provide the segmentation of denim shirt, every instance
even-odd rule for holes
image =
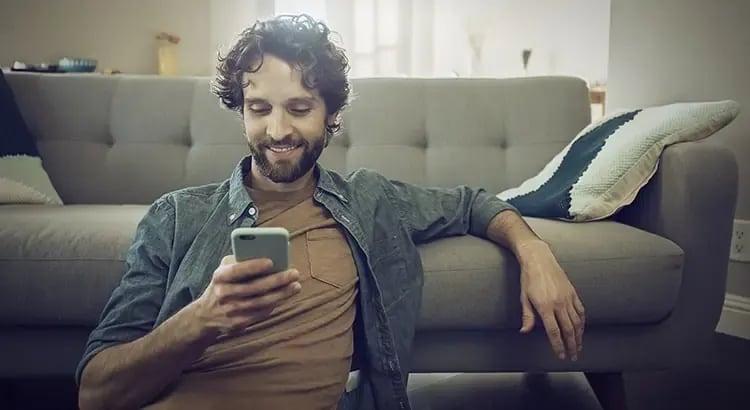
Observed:
[[[423,269],[417,245],[441,237],[470,234],[485,237],[490,220],[500,212],[515,208],[485,191],[464,186],[453,188],[427,188],[388,179],[371,170],[360,169],[345,177],[316,164],[318,180],[313,199],[328,210],[336,221],[345,229],[360,280],[357,321],[365,336],[355,349],[362,349],[365,359],[364,376],[359,388],[343,396],[340,408],[375,409],[410,409],[406,388],[411,348],[422,297]],[[231,254],[230,232],[235,228],[253,226],[260,216],[242,181],[250,167],[250,157],[246,157],[237,165],[230,178],[220,183],[182,189],[163,195],[152,204],[138,226],[134,240],[126,254],[126,271],[103,309],[98,326],[91,333],[82,359],[75,374],[78,383],[84,367],[93,356],[105,348],[135,340],[147,334],[203,293],[223,256]]]

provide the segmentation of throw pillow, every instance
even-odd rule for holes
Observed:
[[[711,102],[678,103],[619,112],[608,115],[585,128],[535,176],[523,182],[520,186],[501,192],[496,196],[516,206],[523,215],[579,222],[606,219],[633,201],[639,191],[656,172],[660,156],[664,148],[675,143],[700,140],[709,136],[729,124],[739,114],[739,105],[734,100]]]
[[[54,204],[61,205],[61,200],[42,165],[42,162],[32,136],[28,129],[16,104],[14,94],[0,69],[0,204],[21,203]]]

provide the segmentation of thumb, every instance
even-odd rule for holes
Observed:
[[[236,263],[236,261],[234,255],[227,255],[223,257],[220,263],[220,265],[224,265]]]
[[[521,333],[526,333],[530,332],[533,328],[535,323],[535,318],[531,304],[528,298],[523,294],[521,298],[522,308],[522,326],[520,330]]]

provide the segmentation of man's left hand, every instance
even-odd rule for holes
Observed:
[[[521,301],[523,312],[521,333],[528,333],[535,327],[535,320],[534,309],[539,314],[555,354],[561,359],[571,358],[574,362],[578,358],[578,354],[582,349],[582,342],[585,323],[585,313],[583,305],[570,281],[545,242],[540,240],[529,242],[519,247],[520,255],[519,260],[521,267]]]

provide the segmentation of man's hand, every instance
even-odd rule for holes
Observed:
[[[571,283],[546,243],[540,240],[533,240],[519,245],[518,250],[519,262],[521,266],[521,302],[523,311],[521,333],[529,333],[535,325],[534,308],[540,316],[553,349],[557,356],[561,359],[569,357],[573,360],[577,360],[578,354],[582,349],[582,342],[585,323],[585,314],[584,307]]]
[[[274,308],[300,291],[299,272],[293,269],[268,274],[272,267],[272,262],[268,259],[254,259],[237,263],[232,255],[223,257],[220,265],[214,272],[210,283],[202,295],[193,302],[194,313],[205,330],[213,332],[219,335],[235,334],[268,317]]]

